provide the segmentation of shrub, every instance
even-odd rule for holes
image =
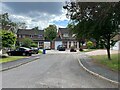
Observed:
[[[31,46],[32,47],[37,47],[37,44],[36,43],[32,43]]]
[[[90,49],[94,47],[93,42],[89,41],[87,43],[87,47]]]
[[[41,54],[43,52],[40,50],[37,52]]]

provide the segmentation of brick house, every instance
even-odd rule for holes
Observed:
[[[17,39],[20,43],[24,38],[30,38],[39,46],[37,47],[43,48],[44,44],[44,30],[40,30],[30,29],[18,29],[17,34]]]
[[[51,47],[51,49],[57,49],[58,44],[59,45],[63,45],[68,49],[70,49],[71,46],[75,46],[75,48],[79,49],[79,42],[75,39],[74,34],[72,34],[68,28],[59,28],[58,31],[57,36],[53,41]],[[20,43],[24,38],[31,38],[38,46],[38,48],[44,48],[44,43],[47,42],[51,42],[49,40],[45,40],[44,34],[44,30],[40,30],[30,29],[18,29],[17,34],[17,39]]]
[[[58,30],[58,34],[56,39],[54,41],[54,46],[56,50],[58,45],[63,45],[68,49],[70,49],[71,46],[75,46],[75,48],[79,49],[79,42],[75,39],[74,34],[71,33],[70,29],[66,28],[59,28]]]

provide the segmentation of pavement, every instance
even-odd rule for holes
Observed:
[[[103,49],[100,49],[98,50],[87,52],[84,53],[88,55],[88,56],[101,55],[107,55],[107,50]],[[120,53],[118,50],[110,50],[111,55],[112,54],[115,54]]]
[[[118,79],[118,74],[117,70],[116,72],[109,69],[98,64],[93,61],[93,59],[92,59],[87,55],[83,53],[79,55],[79,59],[83,66],[88,69],[88,70],[100,75],[101,76],[102,76],[113,81],[118,82],[120,81],[118,80],[119,78]]]

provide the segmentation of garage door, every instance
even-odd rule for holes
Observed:
[[[62,45],[62,41],[55,41],[55,48],[56,50],[58,45]]]

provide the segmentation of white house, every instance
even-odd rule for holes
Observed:
[[[112,50],[120,50],[120,41],[117,41],[113,47],[112,46]]]

